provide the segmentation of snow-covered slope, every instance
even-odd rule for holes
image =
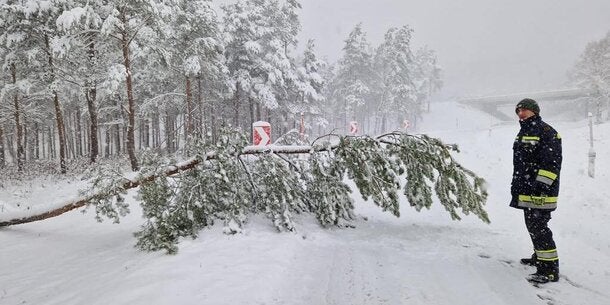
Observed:
[[[531,287],[523,278],[534,270],[515,263],[518,259],[531,253],[531,246],[520,211],[508,207],[512,144],[519,125],[500,125],[484,114],[450,103],[433,105],[433,111],[420,126],[420,130],[459,145],[462,152],[456,156],[463,164],[488,180],[490,193],[487,207],[492,223],[484,224],[473,216],[465,216],[461,222],[452,221],[437,203],[431,210],[418,213],[404,203],[401,218],[396,218],[357,198],[357,212],[368,219],[356,221],[356,229],[322,229],[308,215],[299,219],[298,233],[277,233],[267,220],[254,216],[243,234],[226,236],[219,227],[204,231],[197,240],[184,240],[177,255],[141,252],[134,248],[135,239],[132,235],[141,222],[137,205],[133,204],[132,213],[119,224],[96,223],[91,212],[83,214],[77,211],[36,223],[0,228],[0,304],[290,304],[485,304],[489,305],[510,304],[610,304],[610,263],[608,163],[610,156],[610,123],[596,126],[597,175],[595,179],[587,177],[588,128],[585,121],[568,123],[548,121],[563,135],[564,161],[559,207],[551,222],[560,255],[562,277],[560,281],[540,288]],[[0,213],[15,211],[15,201],[30,207],[65,201],[61,194],[75,194],[78,183],[45,184],[46,192],[34,181],[27,185],[6,183],[0,194]]]

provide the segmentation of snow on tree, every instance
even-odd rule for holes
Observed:
[[[490,222],[483,207],[487,197],[484,180],[455,161],[450,153],[458,147],[444,144],[438,139],[395,132],[376,137],[362,136],[330,136],[327,140],[319,139],[310,145],[277,145],[262,147],[247,146],[246,136],[233,129],[226,129],[220,134],[218,142],[200,141],[188,149],[193,158],[179,163],[150,151],[142,156],[142,168],[134,179],[126,179],[119,165],[101,165],[90,172],[91,187],[82,191],[82,197],[68,203],[60,208],[37,215],[8,220],[0,220],[0,227],[46,219],[86,205],[94,207],[98,221],[107,218],[117,222],[130,211],[124,199],[129,189],[139,187],[138,199],[142,207],[145,222],[136,234],[138,247],[145,250],[163,250],[174,254],[181,237],[198,237],[202,229],[221,221],[226,233],[239,233],[252,214],[265,214],[279,231],[293,231],[297,229],[294,220],[295,214],[312,213],[323,226],[352,226],[355,218],[352,188],[357,188],[363,199],[398,217],[400,213],[401,192],[408,204],[418,211],[431,208],[434,194],[453,220],[461,220],[459,212],[465,215],[474,214],[485,222]]]
[[[287,111],[295,118],[301,115],[303,122],[298,122],[304,125],[303,128],[310,129],[315,126],[323,126],[327,125],[327,121],[323,118],[322,107],[325,100],[324,91],[326,85],[326,81],[322,75],[323,70],[326,66],[326,63],[318,58],[314,50],[315,46],[313,40],[308,40],[305,51],[296,68],[296,79],[292,80],[292,84],[293,92],[289,93]],[[308,119],[309,123],[304,122]]]
[[[280,126],[286,123],[286,117],[287,108],[286,101],[296,82],[297,76],[294,60],[290,52],[296,45],[296,36],[300,28],[300,24],[296,12],[300,7],[298,1],[270,0],[243,0],[224,7],[225,14],[224,25],[226,36],[226,55],[233,91],[233,108],[234,124],[239,126],[240,117],[247,118],[250,123],[263,119],[271,119],[273,113]]]
[[[134,180],[125,179],[119,168],[101,167],[92,172],[92,187],[82,193],[84,198],[49,214],[55,216],[68,210],[88,204],[94,206],[98,219],[108,218],[118,222],[129,210],[123,199],[128,189],[140,186],[138,195],[146,221],[137,235],[139,247],[146,250],[165,250],[170,253],[176,252],[181,237],[197,237],[202,229],[219,221],[223,223],[226,233],[238,233],[252,214],[265,214],[279,231],[292,231],[296,229],[293,219],[295,214],[308,213],[314,214],[322,226],[350,226],[355,217],[351,184],[346,179],[352,181],[362,197],[396,216],[400,216],[400,190],[410,205],[418,211],[433,204],[433,192],[454,220],[459,220],[458,210],[465,215],[472,213],[485,222],[490,222],[483,207],[487,197],[484,180],[455,161],[449,152],[456,147],[446,145],[439,140],[425,136],[415,136],[402,133],[390,133],[376,137],[360,136],[340,136],[332,141],[321,141],[310,146],[282,146],[258,147],[246,146],[247,140],[241,133],[229,129],[224,131],[216,144],[204,140],[191,148],[194,158],[180,163],[152,154],[144,155],[142,169]],[[1,226],[40,220],[43,216],[0,222]]]
[[[603,111],[610,112],[610,31],[605,37],[598,41],[590,42],[586,47],[583,53],[570,72],[571,79],[578,87],[591,90],[595,96],[596,102],[596,107],[595,116],[601,121]]]
[[[418,93],[418,97],[420,101],[427,101],[427,105],[426,110],[429,111],[430,107],[430,96],[435,92],[441,89],[443,84],[441,76],[441,69],[437,62],[437,59],[434,51],[426,47],[424,47],[417,50],[414,56],[415,62],[417,67],[415,72],[416,78],[416,89]]]
[[[87,205],[95,208],[97,218],[118,221],[130,210],[124,199],[128,190],[137,187],[145,221],[137,235],[139,248],[174,253],[181,238],[198,236],[202,229],[221,221],[227,234],[240,232],[252,214],[265,214],[279,231],[296,231],[295,216],[302,213],[314,214],[322,226],[351,226],[355,217],[353,187],[368,201],[399,217],[401,196],[418,211],[433,205],[433,193],[454,220],[471,213],[488,222],[483,206],[487,196],[482,179],[453,160],[450,147],[436,139],[394,132],[376,137],[327,135],[307,144],[294,133],[283,135],[275,145],[262,148],[249,147],[242,130],[227,128],[218,133],[204,133],[204,123],[215,125],[215,120],[231,120],[238,129],[261,119],[273,120],[280,130],[287,129],[300,113],[323,122],[320,113],[331,110],[342,116],[333,120],[345,126],[352,119],[363,121],[376,111],[394,119],[404,114],[417,115],[425,98],[440,82],[434,54],[426,49],[413,55],[410,46],[412,31],[407,27],[390,30],[375,56],[359,23],[348,37],[335,73],[315,54],[313,41],[308,42],[301,59],[293,56],[300,25],[298,14],[301,5],[295,0],[240,0],[224,7],[225,17],[220,24],[209,0],[139,0],[135,1],[71,0],[0,0],[0,57],[2,64],[0,99],[8,110],[0,111],[0,144],[5,133],[11,136],[5,143],[16,143],[17,166],[23,167],[27,151],[26,131],[39,122],[52,131],[52,117],[61,118],[61,106],[72,108],[71,117],[78,122],[85,105],[89,113],[91,161],[96,162],[98,144],[108,157],[112,144],[117,153],[126,145],[132,172],[138,170],[136,179],[126,179],[119,164],[98,164],[90,174],[91,188],[83,191],[82,197],[51,211],[11,220],[0,220],[0,227],[45,219]],[[153,148],[165,142],[165,156],[146,150],[152,129]],[[199,129],[200,133],[185,147],[178,142]],[[175,158],[191,158],[177,164],[169,153],[176,153]],[[205,96],[213,99],[204,111]],[[44,107],[52,99],[55,107]],[[142,154],[137,156],[136,139]],[[59,103],[59,96],[71,102]],[[97,144],[99,134],[106,141]]]
[[[44,101],[53,100],[54,112],[58,128],[58,137],[60,145],[60,164],[61,172],[65,172],[65,142],[63,124],[63,117],[58,96],[59,87],[56,81],[56,68],[53,61],[54,57],[50,44],[51,36],[54,28],[53,17],[58,12],[53,2],[49,1],[30,0],[28,1],[8,1],[0,2],[0,7],[3,21],[0,42],[4,47],[2,55],[3,69],[10,77],[9,82],[2,88],[1,99],[11,99],[14,120],[16,149],[18,169],[22,171],[26,157],[26,152],[24,146],[25,130],[30,122],[35,124],[43,120],[42,115],[46,113],[43,109],[49,108],[44,105]]]
[[[126,146],[131,166],[134,171],[139,168],[136,152],[135,141],[135,135],[137,104],[134,86],[134,78],[138,76],[133,72],[134,64],[141,58],[145,62],[144,56],[154,51],[156,42],[162,37],[166,22],[173,12],[172,3],[158,0],[149,0],[131,1],[121,0],[109,3],[110,13],[102,23],[101,32],[109,37],[116,39],[116,45],[122,52],[122,64],[124,71],[127,102],[127,137]]]
[[[164,54],[169,54],[165,60],[169,69],[178,71],[176,78],[185,78],[184,87],[186,102],[185,134],[192,134],[197,126],[198,132],[201,136],[203,125],[201,118],[197,124],[195,118],[203,113],[202,97],[200,93],[202,82],[209,87],[222,87],[226,84],[225,76],[227,72],[223,55],[224,47],[215,10],[211,6],[211,1],[207,0],[197,1],[178,1],[178,5],[174,6],[175,12],[170,23],[171,27],[166,28],[167,44]],[[193,94],[193,80],[197,80],[198,95]],[[193,101],[195,95],[197,101]]]
[[[421,113],[421,107],[417,94],[417,88],[415,72],[416,67],[414,56],[411,49],[411,41],[413,30],[406,26],[399,28],[392,28],[387,31],[381,45],[377,48],[375,56],[375,65],[379,75],[379,102],[376,110],[381,114],[381,130],[387,130],[387,121],[389,117],[399,124],[391,124],[394,126],[400,126],[401,122],[406,118],[411,119]]]
[[[336,75],[331,85],[331,101],[338,111],[336,112],[342,116],[337,118],[342,126],[347,126],[348,121],[354,120],[361,116],[366,112],[365,107],[373,91],[373,83],[376,78],[372,59],[373,57],[370,45],[362,28],[362,24],[357,24],[354,29],[350,32],[343,48],[343,55],[338,63]]]
[[[77,0],[64,5],[63,13],[55,19],[58,30],[53,43],[53,49],[62,63],[63,71],[62,77],[69,86],[73,87],[73,90],[81,94],[73,93],[79,100],[83,100],[88,113],[89,123],[89,154],[90,162],[96,162],[100,153],[100,142],[98,136],[100,117],[99,110],[108,97],[118,90],[118,84],[107,81],[117,79],[108,75],[108,63],[112,62],[119,55],[107,37],[101,34],[102,23],[110,13],[110,7],[98,1]]]

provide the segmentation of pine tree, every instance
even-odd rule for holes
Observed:
[[[484,180],[455,162],[450,153],[451,147],[436,139],[399,133],[386,134],[378,137],[339,137],[335,145],[328,142],[305,146],[275,146],[271,152],[246,146],[246,138],[234,130],[225,130],[216,146],[205,141],[191,149],[195,158],[179,167],[171,165],[162,157],[147,158],[139,177],[132,181],[103,175],[104,179],[96,179],[91,189],[85,192],[95,206],[98,217],[107,217],[115,221],[127,211],[122,200],[108,200],[114,196],[121,198],[126,189],[142,185],[139,192],[146,222],[137,234],[139,247],[146,250],[164,250],[173,254],[181,237],[196,237],[202,229],[221,219],[227,233],[239,233],[250,215],[259,213],[267,216],[278,230],[295,230],[294,215],[304,213],[314,214],[322,226],[350,226],[355,217],[351,188],[344,179],[350,179],[364,199],[395,215],[400,216],[400,189],[410,205],[419,211],[432,205],[434,193],[453,219],[460,220],[458,208],[465,215],[473,213],[485,222],[490,222],[483,207],[487,194],[484,188]],[[309,159],[296,157],[295,154],[309,154]]]
[[[315,46],[313,40],[309,40],[304,51],[303,56],[299,64],[296,68],[296,79],[292,80],[292,93],[288,99],[291,102],[287,103],[287,111],[294,117],[301,117],[303,121],[299,122],[305,130],[306,121],[316,122],[314,124],[318,126],[323,126],[327,124],[322,112],[322,106],[326,99],[324,93],[326,81],[321,74],[326,67],[326,63],[318,58],[314,50]],[[306,126],[312,128],[315,126]]]
[[[142,57],[154,51],[156,42],[164,35],[163,30],[167,25],[167,21],[173,12],[171,4],[160,0],[145,0],[133,1],[121,0],[110,2],[108,9],[111,13],[103,21],[101,29],[103,34],[116,40],[116,45],[122,54],[121,62],[124,76],[127,104],[126,110],[127,114],[127,127],[126,146],[132,170],[137,170],[139,166],[136,154],[135,139],[135,131],[137,104],[134,85],[134,80],[137,76],[134,65],[138,60],[138,56]]]
[[[602,111],[610,111],[610,31],[605,37],[598,41],[593,41],[588,44],[570,73],[571,79],[578,87],[591,90],[596,98],[596,107],[595,116],[599,122],[602,118]]]
[[[46,24],[50,22],[48,16],[54,9],[53,3],[35,0],[28,1],[7,1],[0,7],[3,21],[3,31],[0,35],[0,42],[4,47],[5,52],[2,54],[3,70],[7,72],[8,79],[2,89],[1,99],[9,100],[12,108],[12,117],[15,129],[16,155],[18,170],[22,172],[26,159],[26,137],[29,123],[34,124],[43,123],[47,108],[44,102],[53,99],[55,110],[59,109],[59,102],[56,96],[58,90],[55,81],[52,56],[49,43],[51,29]],[[55,111],[57,126],[63,126],[61,112]],[[60,156],[61,170],[65,171],[64,156]],[[61,144],[63,140],[60,130],[59,139]]]
[[[434,51],[426,47],[417,50],[415,54],[415,61],[417,69],[416,72],[416,79],[418,80],[416,83],[416,90],[418,93],[419,100],[427,101],[426,111],[430,111],[430,103],[431,95],[442,87],[443,83],[441,79],[441,69],[437,62],[437,59]]]
[[[358,24],[350,33],[343,48],[343,55],[338,63],[336,75],[331,86],[332,90],[330,98],[336,110],[342,117],[338,118],[342,127],[347,126],[348,122],[365,116],[367,102],[370,98],[373,92],[373,88],[376,74],[373,68],[372,55],[371,48],[367,40],[366,35],[362,29],[362,24]]]
[[[263,0],[242,0],[223,8],[225,12],[224,24],[226,35],[226,55],[233,92],[234,125],[238,125],[244,109],[249,112],[249,122],[262,119],[266,112],[269,118],[271,110],[282,115],[287,110],[284,101],[290,91],[290,86],[296,79],[294,60],[290,54],[290,49],[296,45],[296,35],[300,27],[295,11],[300,7],[297,1]]]
[[[100,153],[100,145],[98,136],[99,114],[100,106],[105,106],[100,103],[117,90],[103,85],[108,83],[107,71],[109,65],[118,55],[110,40],[101,33],[102,22],[109,16],[109,7],[100,0],[93,1],[79,0],[63,4],[63,13],[55,21],[58,26],[56,34],[56,42],[54,49],[63,70],[61,77],[67,85],[63,87],[73,87],[74,95],[78,97],[84,96],[84,104],[87,110],[89,121],[89,156],[91,164],[96,162]]]
[[[218,90],[226,84],[225,76],[227,72],[223,56],[224,46],[216,14],[212,9],[210,0],[199,0],[197,1],[179,1],[172,19],[167,41],[166,52],[173,54],[167,59],[170,70],[179,70],[177,77],[185,79],[184,87],[186,99],[186,105],[185,134],[192,134],[197,124],[200,135],[203,122],[196,124],[194,120],[197,116],[196,107],[203,107],[201,100],[194,101],[194,81],[203,82],[211,89]],[[222,95],[217,92],[217,96]]]
[[[395,129],[388,126],[388,118],[399,124],[391,124],[391,126],[399,126],[404,119],[411,119],[421,114],[421,106],[417,95],[418,81],[415,74],[416,68],[415,58],[411,49],[411,42],[413,30],[406,26],[399,28],[392,28],[387,31],[383,43],[377,48],[375,59],[376,68],[380,76],[378,96],[380,101],[376,110],[381,114],[381,131],[386,131],[388,128]]]
[[[34,0],[30,0],[23,8],[28,23],[32,25],[27,30],[27,36],[32,39],[37,47],[44,56],[46,62],[40,72],[39,81],[45,84],[47,95],[51,96],[54,111],[58,137],[59,146],[60,172],[65,174],[67,170],[66,165],[67,144],[66,143],[66,133],[62,108],[59,97],[61,86],[58,79],[59,68],[55,52],[52,44],[57,32],[56,24],[56,20],[61,13],[60,7],[64,1],[59,0],[51,5],[46,1]]]

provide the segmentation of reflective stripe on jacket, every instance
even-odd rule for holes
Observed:
[[[513,144],[513,176],[511,186],[511,206],[517,208],[530,208],[550,210],[556,209],[559,190],[559,180],[562,158],[561,138],[555,129],[543,121],[540,116],[536,115],[520,122],[521,128]]]

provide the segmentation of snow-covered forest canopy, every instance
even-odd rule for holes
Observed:
[[[407,26],[389,29],[382,44],[376,47],[370,45],[360,25],[356,25],[346,40],[342,58],[338,63],[326,63],[317,56],[314,41],[303,42],[306,46],[301,53],[296,51],[299,30],[299,1],[261,0],[238,1],[224,6],[218,13],[210,1],[109,1],[41,0],[14,1],[0,1],[0,56],[2,64],[1,95],[2,104],[0,136],[3,144],[0,150],[0,164],[17,164],[20,170],[30,160],[60,160],[59,165],[64,172],[68,161],[88,157],[93,163],[97,158],[127,155],[134,170],[139,168],[137,153],[150,148],[168,153],[179,151],[192,138],[208,137],[215,142],[221,126],[233,126],[249,132],[252,122],[263,120],[271,123],[274,138],[302,125],[308,135],[314,136],[339,130],[343,134],[351,120],[358,120],[362,131],[376,134],[400,128],[404,119],[417,120],[429,95],[441,87],[441,77],[434,51],[426,48],[416,49],[411,45],[412,29]]]
[[[591,42],[585,47],[584,51],[578,59],[569,74],[571,82],[581,88],[590,90],[592,99],[595,104],[593,108],[598,122],[610,119],[610,30],[601,40]]]
[[[149,0],[145,1],[28,0],[24,1],[2,0],[0,4],[0,57],[1,61],[0,98],[3,106],[0,115],[0,165],[17,165],[20,171],[29,160],[59,160],[58,167],[65,173],[67,161],[88,158],[92,163],[99,157],[128,156],[133,170],[138,168],[137,152],[151,148],[171,154],[183,148],[190,138],[209,138],[215,142],[220,127],[230,125],[249,132],[252,122],[263,120],[271,123],[274,138],[296,128],[313,137],[331,132],[345,133],[351,120],[358,122],[361,133],[377,134],[401,128],[405,119],[414,125],[428,105],[430,95],[442,87],[441,71],[434,50],[414,47],[411,41],[415,31],[407,25],[388,29],[380,46],[371,46],[361,24],[357,24],[345,39],[342,55],[337,63],[326,63],[317,55],[314,40],[298,42],[300,3],[295,0],[244,0],[225,5],[218,12],[210,1]],[[602,106],[607,107],[609,87],[608,60],[609,36],[588,46],[571,73],[576,84],[596,91]],[[297,53],[298,43],[307,46]]]

